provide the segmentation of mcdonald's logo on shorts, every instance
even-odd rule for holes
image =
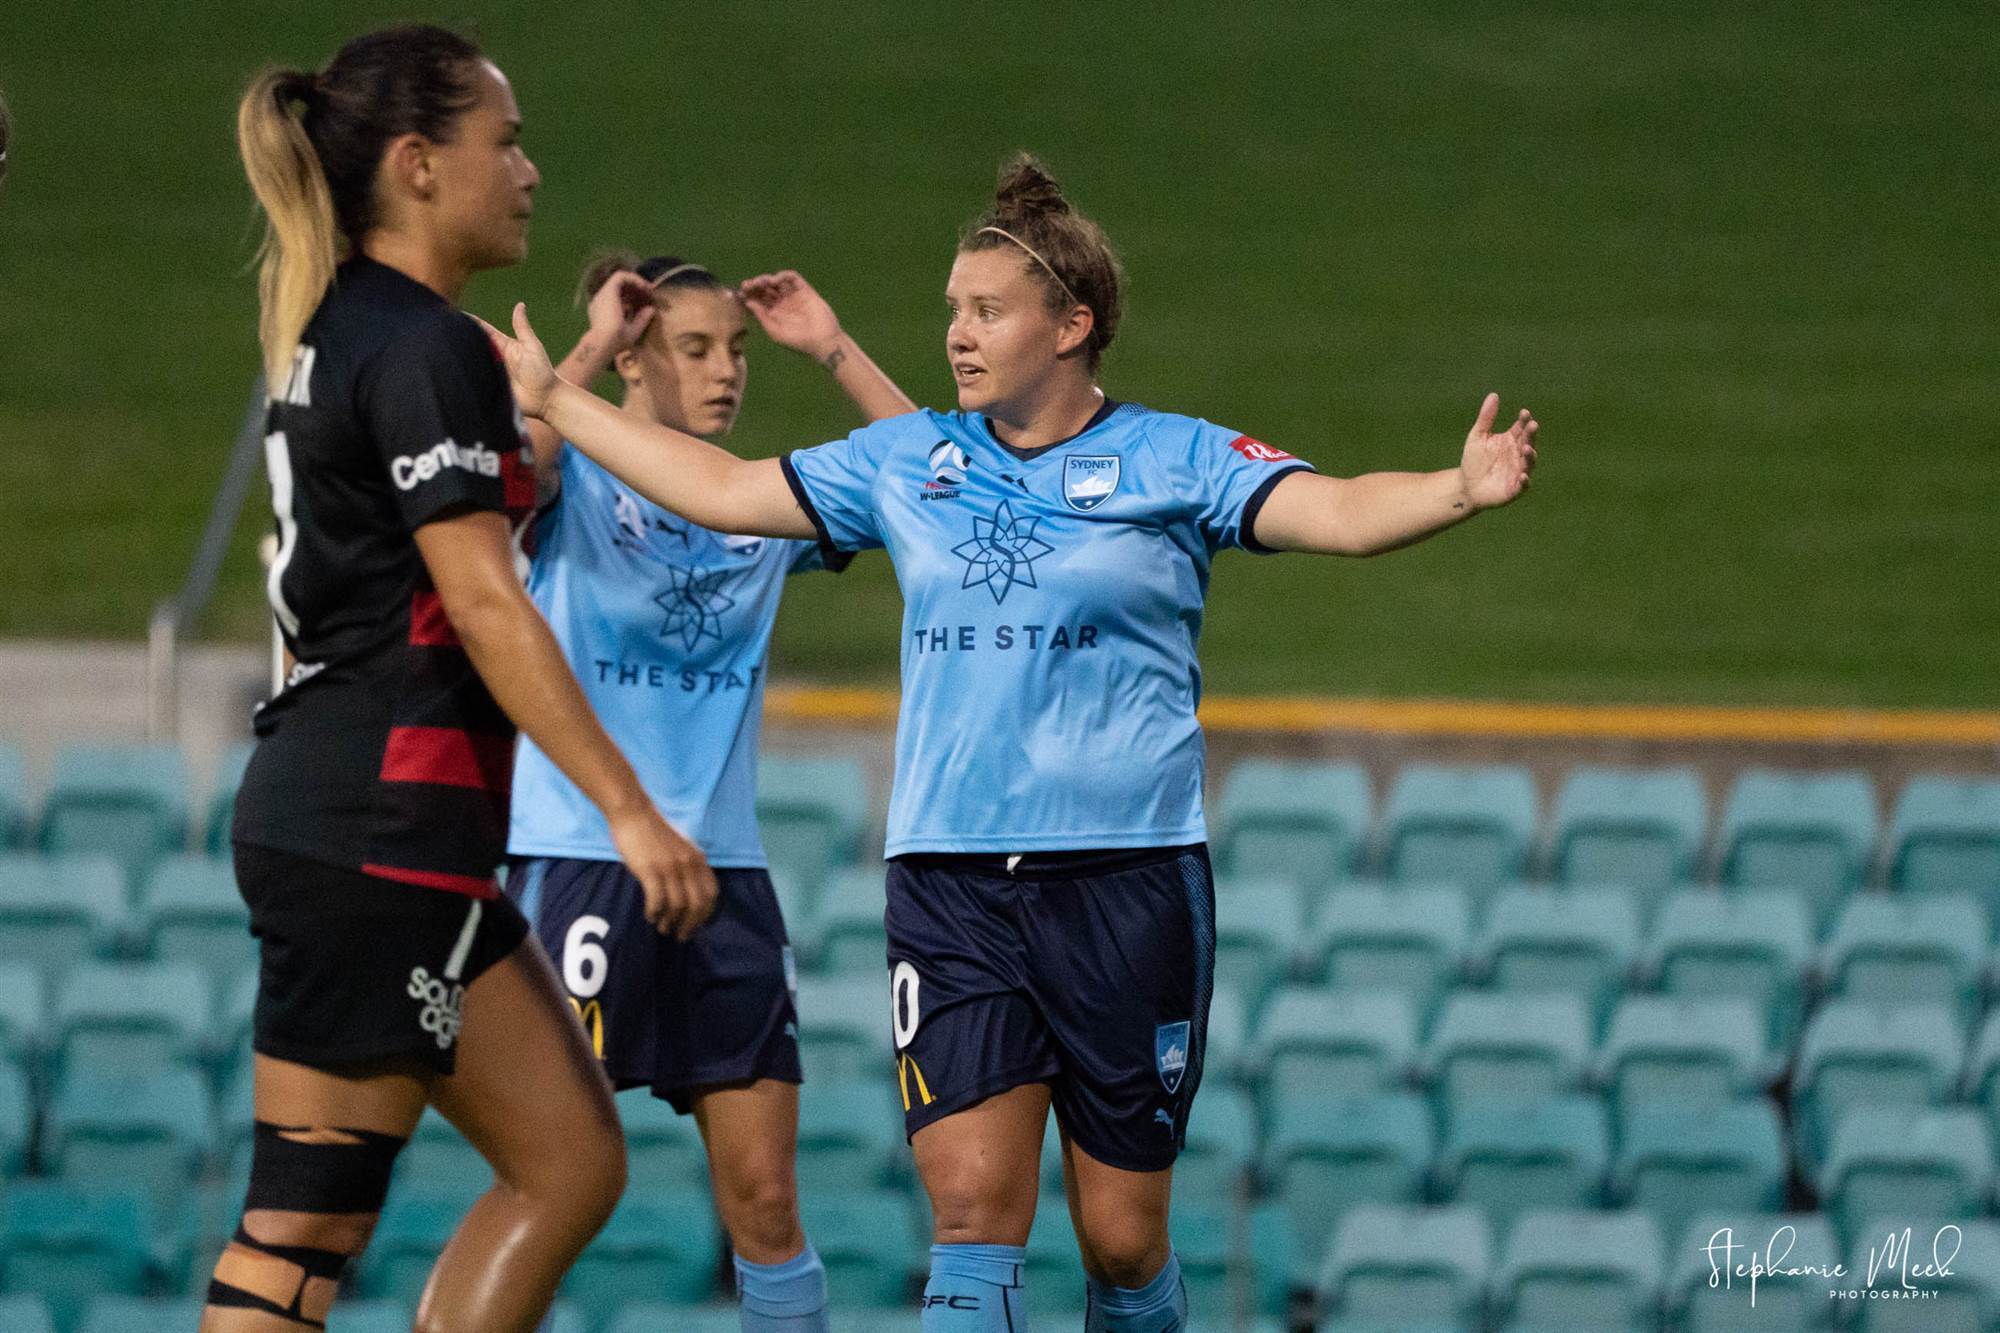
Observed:
[[[571,995],[569,1002],[590,1039],[594,1054],[601,1060],[604,1052],[604,1017],[600,1001],[594,998],[585,1003]]]
[[[920,1069],[912,1056],[906,1052],[898,1055],[898,1078],[903,1107],[906,1112],[912,1109],[910,1089],[912,1078],[921,1104],[928,1106],[935,1100],[928,1089]]]

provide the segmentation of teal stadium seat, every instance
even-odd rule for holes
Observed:
[[[1073,1225],[1057,1171],[1056,1184],[1049,1186],[1046,1173],[1025,1247],[1023,1269],[1026,1301],[1030,1326],[1080,1327],[1087,1304],[1085,1281]]]
[[[77,1333],[186,1333],[198,1327],[205,1303],[201,1297],[164,1298],[148,1298],[112,1295],[98,1297],[90,1302]]]
[[[47,989],[40,969],[29,961],[0,962],[0,1058],[26,1062],[38,1054],[44,1045],[47,1008]]]
[[[886,971],[885,882],[881,866],[852,868],[833,874],[823,886],[812,917],[793,926],[794,942],[809,940],[813,972],[830,975],[856,975],[878,980]]]
[[[1788,1160],[1782,1127],[1776,1106],[1766,1098],[1752,1097],[1716,1105],[1645,1105],[1622,1115],[1608,1194],[1614,1206],[1642,1209],[1660,1222],[1662,1236],[1679,1236],[1692,1218],[1714,1211],[1745,1215],[1772,1211],[1781,1206]]]
[[[0,960],[33,963],[50,979],[83,961],[116,951],[126,918],[126,890],[119,864],[104,856],[52,856],[0,853]]]
[[[1753,1261],[1778,1269],[1829,1268],[1844,1261],[1844,1251],[1828,1217],[1823,1213],[1763,1214],[1736,1210],[1703,1214],[1682,1229],[1680,1245],[1672,1251],[1666,1299],[1670,1327],[1685,1333],[1759,1333],[1764,1330],[1829,1333],[1840,1325],[1842,1303],[1827,1299],[1830,1281],[1817,1273],[1777,1272],[1758,1275],[1753,1308],[1748,1267]]]
[[[1768,1046],[1775,1051],[1791,1048],[1803,1009],[1803,980],[1813,956],[1813,929],[1804,899],[1797,891],[1772,889],[1732,891],[1689,889],[1673,892],[1661,904],[1642,955],[1638,979],[1647,986],[1669,994],[1699,996],[1742,996],[1756,1001],[1768,1021]]]
[[[802,978],[797,993],[800,1051],[804,1074],[809,1082],[858,1081],[880,1077],[894,1065],[889,985],[886,975],[867,977]]]
[[[1320,1309],[1330,1321],[1321,1328],[1360,1329],[1466,1328],[1478,1325],[1491,1264],[1492,1241],[1486,1220],[1477,1208],[1461,1206],[1431,1207],[1362,1204],[1347,1212],[1338,1229],[1317,1283]]]
[[[1882,1003],[1933,1001],[1951,1007],[1965,1019],[1976,1011],[1988,949],[1988,919],[1978,900],[1969,894],[1941,892],[1918,896],[1865,892],[1852,895],[1839,910],[1822,950],[1818,969],[1821,993]]]
[[[1283,1212],[1292,1244],[1304,1255],[1321,1256],[1347,1210],[1366,1204],[1415,1204],[1422,1200],[1429,1168],[1437,1147],[1431,1111],[1422,1098],[1404,1091],[1348,1097],[1306,1094],[1274,1101],[1261,1161],[1262,1181]]]
[[[254,1063],[246,1059],[238,1064],[223,1083],[218,1101],[218,1124],[216,1144],[216,1158],[227,1172],[247,1178],[254,1145]]]
[[[1214,808],[1216,868],[1223,878],[1276,878],[1292,880],[1310,890],[1344,877],[1354,869],[1371,823],[1372,797],[1368,775],[1359,764],[1255,758],[1240,761],[1230,770]]]
[[[1865,1284],[1872,1252],[1884,1254],[1893,1235],[1899,1256],[1907,1249],[1912,1274],[1909,1285],[1927,1293],[1923,1299],[1861,1301],[1853,1327],[1856,1333],[1985,1333],[2000,1326],[2000,1224],[1989,1218],[1922,1217],[1900,1208],[1887,1215],[1862,1222],[1850,1242],[1848,1263],[1851,1287]],[[1893,1289],[1900,1284],[1900,1265],[1893,1269],[1885,1262],[1874,1280],[1876,1289]],[[1915,1276],[1917,1265],[1948,1265],[1950,1274]]]
[[[1287,987],[1274,994],[1259,1019],[1244,1064],[1245,1077],[1257,1088],[1265,1106],[1274,1107],[1290,1099],[1311,1095],[1353,1096],[1396,1085],[1406,1079],[1418,1052],[1418,1016],[1408,996],[1392,991],[1339,991],[1323,987]]]
[[[617,1094],[616,1099],[627,1142],[628,1194],[646,1194],[656,1190],[709,1189],[706,1150],[693,1117],[678,1115],[669,1103],[653,1096],[648,1088],[635,1088]],[[803,1099],[810,1100],[821,1086],[812,1084],[803,1091]]]
[[[1639,917],[1630,892],[1611,885],[1597,884],[1558,889],[1517,887],[1500,892],[1489,903],[1485,922],[1468,962],[1490,989],[1515,993],[1557,992],[1582,997],[1591,1009],[1593,1032],[1615,999],[1641,948]]]
[[[30,1292],[0,1294],[0,1328],[12,1333],[57,1333],[54,1317],[47,1303],[40,1294]]]
[[[1519,1330],[1590,1330],[1594,1333],[1654,1333],[1663,1283],[1662,1241],[1655,1220],[1644,1213],[1549,1210],[1524,1214],[1508,1235],[1491,1280],[1491,1305],[1497,1328],[1507,1333]]]
[[[1591,1208],[1602,1199],[1610,1157],[1609,1129],[1603,1103],[1590,1096],[1557,1096],[1515,1105],[1487,1101],[1456,1107],[1448,1114],[1436,1172],[1440,1194],[1453,1202],[1477,1205],[1503,1236],[1512,1219],[1528,1208]]]
[[[1729,885],[1791,887],[1805,892],[1817,920],[1823,922],[1839,898],[1860,883],[1876,844],[1879,818],[1873,785],[1861,771],[1818,773],[1749,769],[1739,774],[1728,795],[1717,834],[1719,879]]]
[[[1294,885],[1277,879],[1219,885],[1216,900],[1214,977],[1216,984],[1228,986],[1242,994],[1254,1013],[1273,989],[1287,979],[1305,924],[1300,893]]]
[[[757,815],[762,838],[773,868],[792,872],[805,883],[810,894],[830,871],[859,864],[863,837],[870,813],[870,782],[866,764],[858,757],[842,755],[804,755],[768,751],[759,757]]]
[[[39,837],[40,848],[54,854],[105,854],[117,860],[134,883],[158,856],[186,848],[188,837],[188,772],[179,748],[170,744],[77,744],[59,750],[44,807]]]
[[[1465,891],[1448,886],[1352,884],[1339,887],[1326,897],[1310,939],[1300,971],[1341,990],[1394,989],[1411,995],[1421,1019],[1456,981],[1472,935],[1472,906]]]
[[[41,1152],[51,1171],[72,1182],[90,1187],[125,1186],[146,1190],[162,1206],[184,1199],[207,1162],[214,1136],[214,1107],[204,1078],[191,1067],[170,1067],[137,1076],[82,1066],[64,1076],[51,1103]]]
[[[1904,1107],[1863,1105],[1844,1113],[1833,1130],[1830,1149],[1816,1181],[1821,1198],[1850,1237],[1864,1220],[1880,1217],[1914,1217],[1971,1218],[1984,1211],[1994,1183],[1994,1157],[1987,1125],[1977,1111],[1968,1107]]]
[[[249,1067],[255,1005],[259,984],[259,966],[249,965],[231,976],[220,979],[222,987],[211,1037],[211,1048],[223,1064]]]
[[[740,1333],[742,1316],[737,1305],[715,1305],[692,1308],[658,1301],[627,1302],[603,1329],[603,1333]]]
[[[245,742],[229,747],[219,757],[211,783],[202,836],[204,847],[211,856],[227,857],[231,850],[231,829],[236,796],[255,746],[254,742]]]
[[[408,1333],[412,1325],[413,1311],[398,1301],[349,1299],[335,1302],[327,1326],[336,1333]]]
[[[164,858],[148,876],[138,898],[137,925],[149,956],[162,962],[190,964],[202,968],[218,983],[258,961],[258,945],[250,933],[248,907],[236,887],[232,866],[227,860],[195,855],[177,855]]]
[[[1515,994],[1461,990],[1447,997],[1427,1043],[1420,1053],[1416,1074],[1443,1106],[1498,1101],[1522,1101],[1581,1088],[1589,1067],[1593,1026],[1586,1003],[1577,997],[1553,993]]]
[[[24,760],[20,750],[11,744],[0,743],[0,850],[20,848],[27,842],[31,828],[31,804],[28,792]]]
[[[23,1181],[14,1183],[0,1199],[0,1291],[37,1293],[45,1299],[59,1329],[74,1329],[93,1295],[142,1295],[153,1273],[154,1262],[148,1239],[153,1233],[153,1213],[140,1191],[94,1192],[61,1182]]]
[[[72,969],[58,986],[51,1021],[52,1048],[58,1066],[69,1072],[89,1067],[130,1076],[179,1064],[198,1064],[206,1053],[214,1021],[209,979],[198,967],[178,963],[122,964],[89,963]]]
[[[1959,1094],[1961,1099],[1977,1103],[1988,1117],[1990,1129],[2000,1138],[2000,1008],[1989,1014],[1978,1029],[1970,1048],[1963,1072]]]
[[[1169,1227],[1189,1306],[1189,1328],[1230,1327],[1236,1312],[1234,1296],[1238,1281],[1253,1309],[1258,1288],[1255,1248],[1246,1244],[1239,1253],[1232,1244],[1235,1222],[1231,1205],[1191,1202],[1176,1197],[1173,1201]],[[1273,1254],[1270,1261],[1282,1264],[1284,1256]]]
[[[1401,769],[1391,787],[1384,815],[1382,864],[1385,875],[1397,882],[1446,881],[1483,889],[1522,877],[1537,831],[1537,800],[1532,778],[1525,767],[1412,764]]]
[[[894,1184],[902,1161],[902,1118],[896,1087],[879,1076],[853,1081],[817,1081],[801,1089],[796,1162],[797,1182],[801,1192]]]
[[[1220,1082],[1201,1088],[1190,1114],[1183,1149],[1174,1166],[1173,1199],[1229,1206],[1242,1197],[1257,1155],[1258,1125],[1256,1109],[1248,1094]]]
[[[602,1327],[626,1302],[663,1298],[688,1305],[705,1300],[714,1292],[723,1239],[710,1197],[702,1191],[627,1193],[605,1226],[572,1267],[561,1288],[563,1299],[575,1307],[591,1329]]]
[[[414,1309],[434,1262],[473,1200],[462,1192],[430,1190],[413,1183],[405,1188],[393,1190],[381,1213],[372,1238],[354,1270],[354,1293],[367,1298],[393,1300]]]
[[[1552,812],[1548,867],[1551,878],[1564,883],[1617,883],[1656,893],[1694,878],[1707,829],[1707,801],[1700,777],[1693,768],[1630,769],[1581,765],[1571,770],[1557,795]]]
[[[469,1202],[490,1187],[495,1176],[490,1166],[460,1131],[433,1107],[426,1107],[405,1146],[398,1155],[393,1178],[394,1190],[449,1195]]]
[[[1820,1007],[1804,1031],[1793,1080],[1794,1124],[1801,1156],[1810,1167],[1822,1161],[1835,1126],[1860,1105],[1891,1106],[1910,1113],[1945,1101],[1958,1084],[1966,1042],[1953,1011],[1938,1005],[1876,1005],[1865,1001],[1833,999]]]
[[[35,1107],[28,1075],[24,1067],[10,1059],[0,1059],[0,1181],[15,1179],[26,1171],[34,1127]]]
[[[1990,918],[2000,920],[2000,779],[1921,776],[1909,780],[1896,804],[1886,838],[1887,879],[1892,888],[1903,893],[1959,892],[1977,896]]]
[[[1754,1093],[1777,1072],[1766,1044],[1766,1018],[1756,1001],[1738,996],[1706,998],[1691,995],[1629,994],[1620,1001],[1597,1053],[1595,1080],[1624,1111],[1657,1106],[1711,1106],[1727,1104]]]
[[[909,1197],[895,1190],[850,1190],[804,1194],[801,1199],[802,1221],[827,1271],[830,1306],[837,1308],[852,1306],[884,1307],[900,1305],[911,1296],[910,1264],[925,1251],[913,1221]]]

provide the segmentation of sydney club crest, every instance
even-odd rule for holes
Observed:
[[[1065,459],[1063,479],[1063,497],[1072,509],[1087,512],[1100,506],[1115,490],[1120,479],[1121,461],[1118,456],[1098,456],[1072,455]]]
[[[1175,1094],[1180,1086],[1187,1066],[1191,1029],[1191,1021],[1179,1022],[1159,1025],[1156,1030],[1156,1061],[1162,1083],[1169,1095]]]

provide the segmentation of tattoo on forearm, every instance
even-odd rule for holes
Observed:
[[[829,371],[836,371],[841,364],[847,359],[845,350],[837,346],[822,359],[821,364]]]

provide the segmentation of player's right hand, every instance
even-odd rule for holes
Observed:
[[[699,849],[675,830],[648,805],[608,820],[610,831],[621,860],[643,888],[645,917],[659,932],[685,942],[713,914],[717,897],[716,877]]]
[[[542,416],[555,389],[561,382],[543,344],[528,322],[524,303],[517,303],[511,315],[515,336],[510,337],[482,319],[478,321],[491,340],[505,367],[517,405],[524,415],[538,418]]]
[[[632,271],[619,271],[603,282],[590,299],[586,310],[590,333],[604,345],[607,355],[614,355],[635,345],[657,314],[652,283]]]

